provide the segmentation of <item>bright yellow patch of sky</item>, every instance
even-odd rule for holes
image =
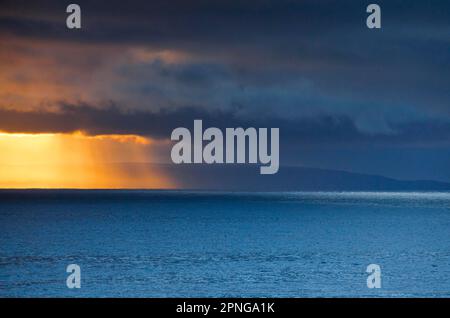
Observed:
[[[0,188],[142,188],[174,188],[172,182],[162,173],[153,166],[141,164],[131,166],[124,163],[144,163],[152,160],[148,157],[151,152],[152,140],[137,135],[111,135],[87,136],[80,132],[72,134],[32,134],[0,133]]]

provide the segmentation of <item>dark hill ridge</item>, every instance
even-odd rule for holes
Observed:
[[[181,189],[223,190],[232,191],[446,191],[450,190],[450,183],[427,180],[408,181],[395,179],[381,176],[322,169],[301,167],[280,167],[279,173],[272,175],[260,175],[258,165],[209,165],[205,164],[199,165],[176,165],[172,164],[164,165],[156,165],[152,164],[150,169],[156,169],[172,178]],[[140,164],[128,164],[127,169],[136,170]]]

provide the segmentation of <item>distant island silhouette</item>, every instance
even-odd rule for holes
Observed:
[[[294,166],[282,166],[276,175],[259,175],[258,167],[246,165],[236,165],[216,166],[204,164],[199,165],[149,164],[125,164],[126,169],[137,174],[145,165],[145,169],[156,170],[178,181],[177,187],[181,189],[238,191],[445,191],[450,190],[450,183],[430,180],[400,180],[383,176],[314,168]]]

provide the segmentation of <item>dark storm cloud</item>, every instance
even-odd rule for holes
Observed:
[[[424,51],[423,44],[446,43],[448,49],[450,5],[443,1],[430,1],[425,4],[421,1],[379,1],[383,9],[384,31],[371,33],[365,26],[365,6],[370,2],[364,1],[271,1],[193,1],[162,1],[79,1],[83,14],[83,29],[69,33],[64,23],[66,3],[59,1],[5,1],[0,19],[0,32],[35,38],[101,43],[143,44],[154,47],[181,49],[204,54],[227,55],[234,52],[246,53],[256,60],[267,62],[288,59],[294,60],[303,59],[341,64],[385,61],[394,52],[403,54],[406,59],[433,55],[434,50]],[[391,45],[379,52],[380,45]]]
[[[248,122],[257,115],[268,126],[285,125],[290,140],[298,140],[298,130],[289,127],[304,126],[302,134],[316,140],[328,139],[331,144],[340,135],[348,141],[365,139],[369,141],[375,139],[398,142],[423,137],[422,127],[432,134],[424,139],[447,138],[441,127],[450,123],[450,24],[450,3],[445,1],[378,1],[382,8],[382,30],[368,30],[365,25],[367,1],[227,1],[193,0],[157,1],[78,1],[82,8],[83,29],[69,31],[65,26],[65,1],[3,1],[0,16],[0,34],[34,40],[50,40],[62,44],[97,45],[142,46],[152,49],[172,50],[189,54],[189,60],[171,63],[154,61],[110,67],[122,81],[109,83],[102,78],[119,96],[98,96],[115,103],[117,109],[103,109],[103,122],[93,113],[96,107],[66,110],[62,113],[76,111],[82,114],[83,122],[92,122],[100,126],[86,125],[83,129],[116,132],[133,130],[132,125],[125,127],[123,121],[106,119],[120,113],[131,107],[139,108],[134,112],[156,115],[159,122],[182,121],[184,117],[173,117],[189,110],[192,118],[217,112],[230,120],[229,127]],[[139,117],[132,120],[136,132],[163,134],[145,127]],[[59,130],[72,130],[73,122],[61,123]],[[333,126],[326,118],[339,121],[346,128]],[[317,122],[332,126],[326,128],[311,124]],[[74,56],[65,63],[73,63]],[[140,116],[128,114],[125,118]],[[84,72],[91,72],[91,65]]]
[[[356,0],[351,1],[325,0],[320,1],[308,0],[246,1],[212,0],[127,1],[126,3],[116,0],[78,1],[83,10],[83,28],[87,31],[68,34],[64,25],[59,25],[65,18],[65,8],[69,2],[59,1],[39,1],[7,0],[2,2],[2,26],[12,32],[33,36],[66,38],[73,35],[85,40],[122,42],[127,41],[143,41],[144,43],[162,41],[186,43],[194,39],[211,41],[215,44],[225,40],[236,43],[250,40],[254,43],[274,36],[279,39],[297,40],[308,34],[318,34],[357,30],[355,23],[365,22],[365,7],[372,2]],[[376,2],[382,6],[387,26],[424,27],[447,27],[448,23],[450,5],[444,1],[409,1],[391,0]],[[422,29],[423,34],[431,30]]]
[[[83,29],[69,33],[64,23],[66,3],[59,1],[7,1],[3,3],[3,12],[0,16],[0,31],[6,34],[13,34],[32,38],[101,43],[142,44],[154,47],[181,49],[201,54],[230,55],[246,53],[254,60],[267,63],[287,59],[293,64],[303,59],[341,65],[381,62],[386,63],[393,54],[403,54],[402,61],[433,56],[436,50],[448,48],[450,9],[450,4],[443,1],[377,1],[383,8],[383,31],[371,32],[365,26],[365,8],[369,1],[290,1],[246,1],[173,0],[163,1],[79,1],[83,14]],[[423,45],[433,45],[433,43],[445,46],[426,49]]]
[[[99,109],[86,105],[79,105],[61,104],[58,110],[53,112],[25,112],[10,110],[0,110],[0,127],[8,132],[29,133],[69,133],[77,131],[82,131],[90,135],[117,134],[129,134],[146,135],[155,138],[165,139],[169,138],[172,130],[178,127],[192,128],[194,119],[202,119],[204,128],[217,127],[224,129],[228,127],[254,127],[258,128],[269,127],[281,127],[282,143],[291,144],[298,146],[325,145],[331,143],[335,145],[356,144],[374,146],[378,144],[401,145],[422,143],[429,146],[433,144],[450,145],[450,124],[443,122],[438,123],[418,122],[405,125],[393,125],[394,134],[381,134],[373,135],[361,133],[349,116],[333,117],[325,115],[312,118],[296,120],[276,117],[259,117],[251,119],[244,119],[238,115],[238,109],[212,112],[194,107],[189,107],[173,110],[161,110],[153,113],[143,111],[123,112],[119,107],[112,105],[106,108]]]

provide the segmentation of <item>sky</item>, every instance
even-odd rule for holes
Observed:
[[[280,166],[302,166],[380,175],[407,180],[426,179],[450,182],[450,3],[446,1],[341,1],[285,0],[237,1],[229,0],[111,1],[4,1],[0,5],[0,187],[129,187],[176,188],[179,180],[153,168],[137,171],[121,168],[122,163],[170,163],[170,132],[177,127],[192,127],[194,119],[203,119],[204,126],[227,127],[280,127]],[[66,6],[73,2],[81,5],[82,29],[72,31],[66,27]],[[366,6],[373,2],[380,4],[382,29],[366,28]]]

